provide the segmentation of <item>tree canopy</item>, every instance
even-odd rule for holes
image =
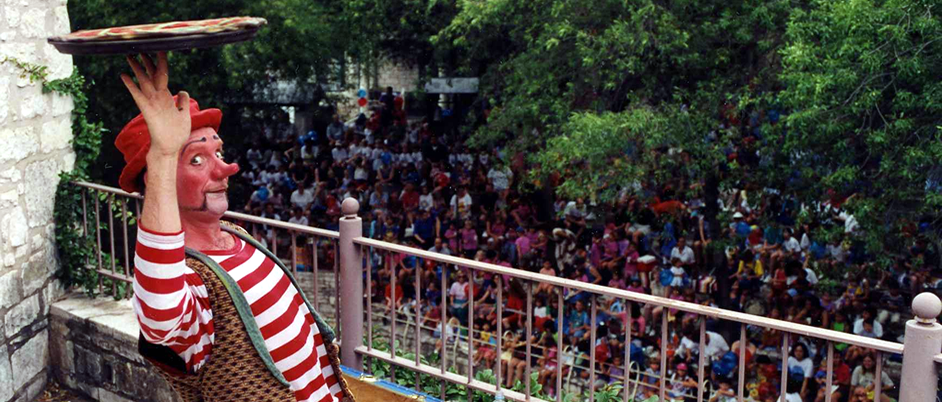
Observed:
[[[612,200],[627,193],[649,199],[658,195],[646,183],[668,184],[692,197],[735,188],[770,194],[784,194],[808,207],[830,202],[843,204],[856,216],[870,252],[877,253],[901,237],[914,235],[913,226],[939,230],[939,183],[942,158],[940,135],[942,96],[942,23],[937,2],[920,0],[754,1],[564,0],[510,1],[458,0],[458,14],[431,42],[456,49],[460,72],[480,75],[492,110],[470,141],[477,146],[508,145],[509,149],[529,151],[533,181],[554,180],[558,194]]]

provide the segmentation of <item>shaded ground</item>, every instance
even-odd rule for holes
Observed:
[[[93,402],[92,400],[75,394],[59,386],[59,384],[54,381],[50,381],[46,388],[34,402]]]

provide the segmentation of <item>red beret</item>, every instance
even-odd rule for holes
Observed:
[[[119,178],[119,187],[128,192],[139,192],[138,183],[138,177],[146,166],[146,158],[150,145],[150,136],[148,128],[143,116],[140,114],[127,123],[115,139],[115,146],[124,156],[126,164]],[[190,99],[191,130],[207,127],[211,127],[218,132],[222,117],[221,110],[213,108],[200,111],[198,103],[194,100]]]

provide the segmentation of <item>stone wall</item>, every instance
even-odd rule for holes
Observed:
[[[105,298],[91,299],[79,293],[71,293],[51,306],[49,311],[48,344],[50,359],[47,372],[62,385],[100,402],[174,402],[179,401],[168,384],[152,365],[144,360],[136,350],[140,328],[129,299],[118,301]],[[325,270],[318,275],[318,304],[320,311],[329,323],[334,323],[335,279],[332,272]],[[314,284],[313,273],[299,271],[298,280],[311,297]]]
[[[140,401],[157,402],[173,402],[177,400],[169,384],[160,375],[153,366],[145,361],[137,351],[139,326],[129,300],[117,301],[102,298],[90,299],[80,294],[72,294],[67,298],[52,305],[50,316],[49,347],[51,356],[50,367],[51,373],[60,384],[80,392],[96,400],[104,402]]]
[[[417,89],[416,85],[419,77],[417,68],[413,67],[408,67],[399,63],[387,60],[379,67],[377,81],[379,88],[384,91],[387,86],[392,86],[395,92],[411,92]]]
[[[54,196],[60,171],[73,169],[74,157],[69,142],[72,138],[70,115],[72,108],[71,98],[42,93],[40,84],[30,82],[12,62],[0,62],[0,329],[0,402],[32,400],[45,386],[48,374],[48,312],[50,304],[60,293],[57,283],[51,277],[57,267],[53,238],[53,214]],[[60,54],[45,42],[47,36],[70,32],[65,0],[18,0],[4,2],[0,10],[0,61],[12,59],[49,67],[50,79],[65,78],[71,75],[73,67],[71,57]]]

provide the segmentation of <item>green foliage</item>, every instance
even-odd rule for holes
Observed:
[[[482,86],[493,110],[471,139],[471,144],[482,148],[505,145],[528,156],[536,169],[530,172],[530,184],[562,183],[555,190],[564,197],[587,196],[611,201],[625,188],[637,196],[645,183],[674,184],[673,188],[697,195],[734,188],[757,190],[767,188],[793,195],[807,206],[823,201],[829,189],[842,196],[855,195],[845,206],[859,221],[862,241],[873,255],[905,247],[905,229],[920,221],[939,226],[942,201],[942,82],[942,22],[938,2],[923,0],[682,1],[538,0],[528,2],[459,0],[459,13],[431,41],[458,54],[460,72],[484,72]],[[749,134],[761,138],[752,150],[760,154],[758,166],[743,166],[726,155]],[[774,122],[765,115],[772,110],[783,117]],[[804,216],[805,221],[821,221],[821,216]],[[819,233],[821,240],[841,233]]]

